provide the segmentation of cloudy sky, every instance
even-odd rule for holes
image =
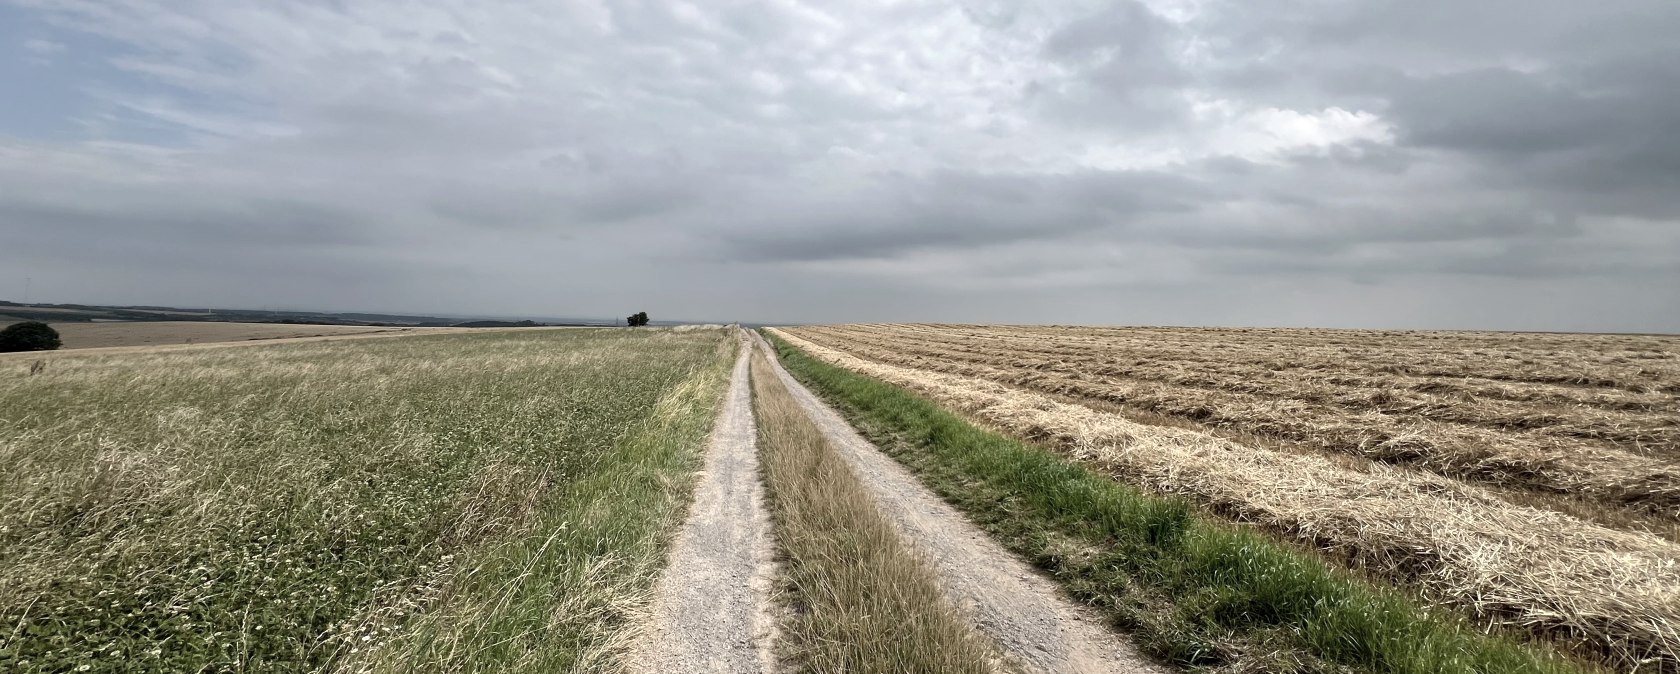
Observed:
[[[551,316],[612,316],[645,309],[656,318],[817,322],[914,320],[1120,324],[1275,325],[1680,331],[1680,4],[1672,0],[1295,0],[949,1],[185,0],[0,0],[0,298],[20,299],[28,276],[34,300]]]

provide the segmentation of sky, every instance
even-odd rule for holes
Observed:
[[[1680,4],[1670,0],[1373,0],[867,1],[271,0],[0,0],[0,299],[36,301],[531,316],[611,316],[646,310],[655,319],[815,323],[912,321],[1145,325],[1226,325],[1680,332]]]

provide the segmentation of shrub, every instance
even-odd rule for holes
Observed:
[[[45,323],[34,321],[27,321],[10,325],[0,331],[0,352],[11,352],[53,350],[60,348],[62,343],[56,330]]]

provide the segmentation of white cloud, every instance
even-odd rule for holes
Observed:
[[[1211,132],[1212,146],[1223,149],[1223,154],[1258,161],[1275,161],[1284,153],[1298,153],[1304,150],[1324,151],[1338,146],[1371,143],[1386,145],[1393,144],[1394,134],[1389,125],[1376,115],[1365,111],[1348,111],[1336,106],[1317,111],[1302,111],[1273,108],[1263,108],[1236,114],[1226,113],[1218,129]]]
[[[26,39],[22,44],[25,50],[37,55],[48,56],[63,52],[66,48],[64,44],[50,40],[38,38]]]
[[[26,54],[25,60],[40,67],[52,64],[57,56],[66,51],[66,45],[60,42],[39,38],[25,39],[21,44],[23,50]]]

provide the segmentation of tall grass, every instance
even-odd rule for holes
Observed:
[[[947,603],[930,568],[902,542],[867,490],[769,367],[762,352],[755,359],[752,378],[760,434],[759,449],[778,540],[787,557],[787,582],[795,613],[784,631],[791,659],[800,671],[822,674],[979,674],[994,671],[989,647]]]
[[[974,426],[935,404],[895,386],[824,363],[773,337],[785,368],[837,406],[858,429],[1016,553],[1046,569],[1071,595],[1105,612],[1116,625],[1130,632],[1142,650],[1179,665],[1249,671],[1351,671],[1412,673],[1577,672],[1582,667],[1555,655],[1479,632],[1459,618],[1423,608],[1400,593],[1375,586],[1259,534],[1199,519],[1183,501],[1150,494],[1073,464],[1045,450]]]
[[[547,672],[617,671],[619,656],[633,635],[626,630],[643,605],[662,561],[666,536],[683,518],[699,444],[716,416],[721,393],[728,381],[729,350],[720,349],[716,358],[665,393],[652,412],[618,442],[594,459],[598,469],[550,492],[539,522],[526,534],[472,551],[460,564],[472,572],[462,574],[438,605],[413,619],[383,648],[348,663],[354,671]]]
[[[59,354],[44,375],[0,371],[0,670],[25,672],[98,671],[314,671],[387,666],[512,671],[529,662],[601,664],[638,600],[666,528],[675,520],[720,393],[732,343],[719,332],[578,331],[458,335],[96,355]],[[472,627],[450,630],[445,624],[470,614]]]

